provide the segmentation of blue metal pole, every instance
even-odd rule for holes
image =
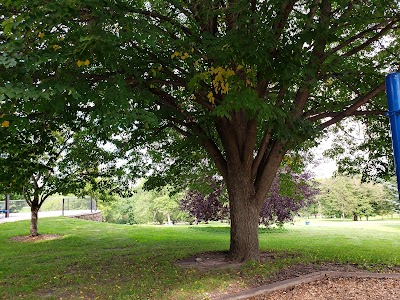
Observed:
[[[396,171],[398,191],[400,196],[400,73],[395,72],[386,76],[386,90],[388,101],[388,105],[389,111],[387,114],[390,119],[390,124],[392,135],[392,141]]]

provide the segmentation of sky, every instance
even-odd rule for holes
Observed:
[[[326,140],[322,141],[322,143],[317,147],[316,147],[310,151],[315,154],[315,160],[318,162],[315,164],[311,164],[307,169],[315,174],[315,178],[327,178],[332,177],[333,173],[337,170],[336,162],[323,156],[323,152],[328,149],[329,149],[332,143],[333,138],[329,138]]]

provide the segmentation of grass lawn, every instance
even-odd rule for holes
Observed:
[[[310,219],[310,225],[305,225],[305,221],[300,221],[293,225],[286,225],[284,230],[260,230],[260,242],[262,250],[272,251],[278,254],[286,254],[272,262],[262,264],[248,263],[237,269],[203,271],[181,268],[174,265],[174,261],[202,252],[226,250],[229,248],[229,228],[221,224],[190,226],[133,226],[102,223],[66,218],[44,218],[39,220],[39,229],[41,233],[62,235],[61,239],[33,242],[10,241],[11,237],[24,235],[29,232],[29,221],[0,224],[0,291],[1,299],[174,299],[207,299],[207,295],[214,290],[223,290],[232,285],[245,286],[256,278],[267,278],[276,271],[292,264],[305,263],[334,262],[359,264],[377,271],[383,266],[400,266],[400,220],[382,220],[350,222],[319,220]]]

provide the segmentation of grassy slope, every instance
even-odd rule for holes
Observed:
[[[62,239],[28,243],[9,241],[10,237],[27,234],[29,227],[28,221],[0,224],[0,294],[2,299],[79,299],[205,299],[208,293],[216,289],[223,289],[232,284],[245,285],[256,277],[267,277],[278,269],[294,263],[331,261],[360,264],[372,267],[382,265],[400,265],[399,243],[400,221],[338,222],[332,222],[311,220],[311,224],[307,226],[302,221],[295,225],[287,225],[288,230],[274,231],[260,231],[260,241],[262,249],[295,254],[291,256],[283,256],[272,263],[264,264],[246,264],[241,269],[202,271],[184,269],[174,266],[173,261],[201,252],[220,250],[227,250],[229,246],[229,228],[222,226],[177,226],[173,227],[149,226],[128,226],[94,222],[65,218],[44,218],[39,221],[39,228],[42,233],[63,235]]]

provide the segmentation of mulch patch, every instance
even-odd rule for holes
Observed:
[[[371,271],[382,273],[400,273],[400,267],[396,266],[392,267],[375,265],[373,271],[370,266],[366,266],[354,264],[341,264],[330,262],[322,262],[320,263],[296,264],[280,270],[270,277],[266,278],[262,276],[255,276],[251,281],[246,283],[247,288],[253,288],[302,276],[306,276],[315,272],[331,271],[340,272],[371,272]],[[234,262],[229,259],[228,252],[221,252],[212,252],[200,253],[193,256],[176,261],[175,264],[180,267],[196,269],[200,271],[204,271],[228,268],[239,268],[243,264]],[[296,254],[266,252],[261,252],[260,263],[267,264],[276,259],[280,259],[288,257],[295,257]],[[232,295],[243,289],[243,286],[237,286],[234,284],[223,291],[215,291],[208,294],[211,299],[227,293]],[[253,298],[256,299],[270,299],[268,298]]]
[[[40,234],[37,236],[30,236],[32,235],[24,236],[19,236],[11,237],[10,239],[11,241],[22,242],[36,242],[40,241],[53,240],[62,238],[62,236],[61,235],[53,234]]]

